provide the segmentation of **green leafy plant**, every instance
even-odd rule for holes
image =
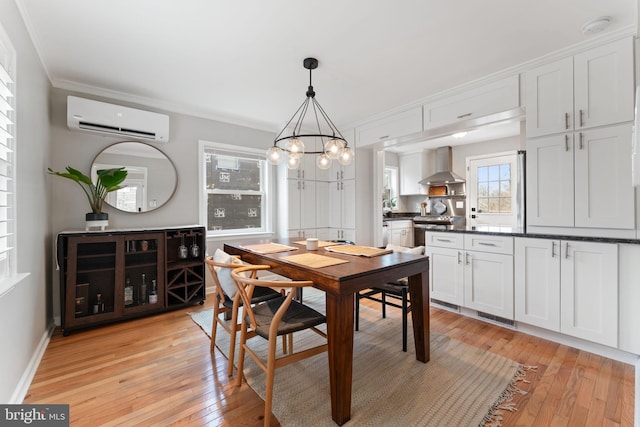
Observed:
[[[126,178],[128,173],[125,167],[97,170],[97,182],[94,184],[89,176],[67,165],[66,172],[57,172],[48,167],[48,173],[75,181],[82,189],[86,195],[93,213],[98,214],[102,213],[103,203],[108,193],[115,191],[124,187],[120,185]]]

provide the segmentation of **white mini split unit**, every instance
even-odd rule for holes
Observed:
[[[68,95],[67,106],[67,124],[70,129],[110,135],[130,137],[140,139],[162,142],[167,142],[169,135],[169,116],[162,114],[126,107]]]

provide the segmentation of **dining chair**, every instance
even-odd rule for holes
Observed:
[[[213,256],[205,258],[206,265],[211,273],[215,286],[215,300],[212,323],[210,351],[214,351],[218,324],[228,332],[230,337],[228,376],[232,376],[233,372],[237,332],[241,329],[238,320],[238,312],[243,302],[237,291],[237,287],[231,276],[232,270],[246,264],[241,261],[238,256],[232,256],[218,249]],[[269,288],[261,288],[252,295],[250,302],[253,304],[281,297],[281,293]],[[224,319],[219,318],[223,313]]]
[[[402,347],[403,351],[407,352],[408,319],[408,315],[411,311],[411,305],[409,297],[409,290],[407,278],[403,278],[397,281],[379,284],[367,290],[357,292],[355,300],[355,330],[359,331],[359,311],[360,299],[365,298],[380,303],[382,312],[382,317],[386,319],[386,307],[390,306],[401,309],[402,317],[402,335],[403,333]],[[412,248],[388,244],[386,248],[398,252],[405,252],[417,254],[424,254],[424,246],[420,246]]]
[[[313,281],[274,281],[255,278],[255,272],[270,269],[265,264],[235,268],[231,274],[236,284],[245,307],[241,330],[236,386],[241,386],[245,352],[247,353],[266,374],[266,392],[264,416],[264,426],[270,426],[275,369],[327,351],[328,347],[326,333],[316,327],[326,322],[326,317],[316,310],[293,299],[296,289],[312,286]],[[324,338],[323,343],[297,352],[293,351],[293,334],[303,330],[311,330]],[[250,303],[255,292],[266,287],[284,290],[284,296],[252,305]],[[259,336],[268,341],[268,350],[266,363],[247,345],[247,341],[250,336]],[[279,336],[288,338],[288,352],[276,358],[276,344]]]

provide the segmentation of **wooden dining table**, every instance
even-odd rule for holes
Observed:
[[[240,243],[225,243],[224,251],[233,255],[240,255],[241,259],[251,264],[265,264],[270,266],[273,272],[294,280],[310,280],[314,282],[314,287],[326,293],[326,313],[328,345],[328,354],[332,418],[339,426],[350,420],[351,412],[352,376],[354,333],[354,300],[356,292],[383,283],[392,282],[404,277],[408,278],[412,310],[412,317],[416,359],[424,363],[428,362],[430,355],[428,258],[424,256],[396,252],[369,257],[342,254],[327,251],[323,248],[308,252],[304,244],[295,243],[301,239],[268,240],[244,241]],[[287,257],[308,253],[346,260],[346,263],[318,268],[288,261]],[[274,253],[261,253],[246,248],[254,244],[280,243],[297,249]]]

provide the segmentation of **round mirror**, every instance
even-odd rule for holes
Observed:
[[[109,193],[105,201],[109,205],[121,211],[138,213],[151,211],[160,207],[169,201],[173,195],[177,186],[177,172],[174,164],[162,151],[148,144],[134,141],[124,141],[110,145],[98,154],[93,161],[91,169],[92,180],[95,182],[97,170],[121,167],[125,167],[128,173],[127,177],[123,184],[125,187],[117,191]]]

